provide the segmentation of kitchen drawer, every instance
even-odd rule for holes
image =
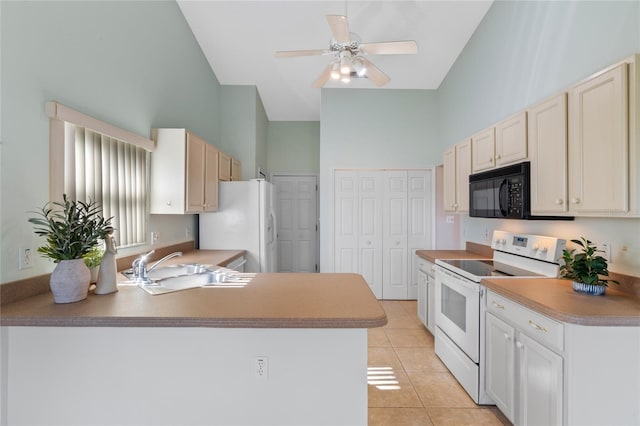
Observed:
[[[417,256],[417,267],[418,269],[423,271],[432,276],[434,274],[433,263],[420,257],[421,256]]]
[[[562,352],[564,348],[564,328],[563,324],[551,319],[546,316],[525,307],[516,302],[501,296],[487,289],[486,309],[502,318],[514,325],[522,332],[543,344],[551,349]]]

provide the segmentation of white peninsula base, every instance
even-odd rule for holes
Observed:
[[[367,425],[367,329],[276,329],[208,328],[48,327],[2,327],[2,425],[9,425],[258,425]],[[267,379],[257,377],[255,370],[256,357],[268,357]]]

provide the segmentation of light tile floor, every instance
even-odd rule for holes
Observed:
[[[369,329],[368,360],[369,426],[476,425],[510,425],[509,421],[493,406],[479,406],[475,404],[435,354],[433,337],[418,319],[416,301],[380,301],[388,316],[388,324],[381,328]]]

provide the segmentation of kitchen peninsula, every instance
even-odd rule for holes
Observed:
[[[244,286],[200,288],[153,296],[135,286],[121,285],[117,293],[101,296],[90,294],[88,300],[66,305],[55,305],[50,294],[42,294],[2,306],[2,357],[3,387],[3,422],[7,424],[131,424],[231,425],[250,424],[296,425],[301,424],[367,424],[367,328],[385,326],[386,315],[363,278],[355,274],[293,274],[258,274]],[[266,360],[259,375],[257,357]]]

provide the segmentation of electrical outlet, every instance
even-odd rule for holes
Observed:
[[[268,376],[268,358],[263,356],[255,357],[255,375],[257,379],[263,380],[267,380]]]
[[[186,227],[186,229],[185,234],[186,238],[190,238],[191,232],[189,227]]]
[[[611,262],[611,247],[610,243],[602,243],[602,257],[603,257],[609,262]]]
[[[156,232],[152,231],[150,237],[150,242],[151,244],[155,244],[158,240],[159,238],[159,234]]]
[[[20,248],[19,251],[19,258],[18,260],[19,264],[19,268],[20,270],[30,268],[33,266],[33,257],[32,259],[33,253],[31,248]]]

